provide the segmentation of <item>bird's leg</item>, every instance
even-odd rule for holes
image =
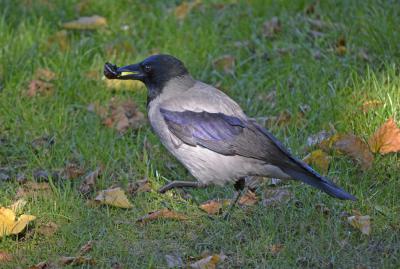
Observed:
[[[223,215],[223,217],[226,221],[228,219],[230,214],[232,210],[235,206],[239,200],[242,194],[245,187],[245,178],[240,178],[239,180],[235,182],[234,186],[235,190],[235,193],[233,201]]]
[[[168,191],[169,190],[176,188],[199,188],[204,187],[204,184],[200,183],[201,182],[185,181],[173,181],[165,185],[158,190],[159,193],[164,193]]]

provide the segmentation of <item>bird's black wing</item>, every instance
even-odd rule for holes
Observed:
[[[160,111],[170,131],[183,142],[192,146],[200,146],[224,155],[238,155],[261,160],[267,163],[278,167],[284,172],[293,178],[298,179],[304,182],[322,190],[333,196],[343,199],[355,199],[353,196],[342,190],[333,183],[320,175],[302,161],[292,156],[289,152],[273,135],[253,121],[219,113],[184,111],[173,111],[161,108]]]

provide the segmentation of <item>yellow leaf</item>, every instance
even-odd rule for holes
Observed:
[[[378,152],[382,154],[386,154],[392,152],[400,152],[400,130],[394,121],[393,118],[389,118],[374,134],[369,140],[370,150],[375,153]]]
[[[115,79],[111,80],[110,79],[106,79],[105,82],[107,87],[114,90],[126,89],[127,90],[134,90],[142,88],[144,84],[141,82],[137,80],[119,80]]]
[[[0,210],[0,237],[12,234],[18,234],[23,231],[30,221],[31,221],[37,218],[36,217],[32,215],[21,215],[17,220],[15,214],[12,209],[1,207]]]
[[[323,174],[327,174],[329,166],[330,161],[330,157],[324,152],[322,150],[318,149],[318,150],[313,151],[303,158],[303,161],[310,165],[315,167]]]
[[[124,191],[119,187],[115,188],[114,188],[101,191],[95,199],[95,201],[99,202],[100,204],[109,205],[122,208],[132,208],[133,206],[130,202],[126,196]]]
[[[190,267],[196,269],[215,269],[218,263],[225,260],[226,258],[227,257],[223,254],[219,254],[221,255],[212,255],[204,258],[196,262],[191,264]]]
[[[269,247],[269,251],[270,251],[272,255],[276,255],[280,253],[284,248],[284,245],[282,244],[274,244],[270,246]]]
[[[383,102],[379,100],[370,100],[366,101],[362,104],[361,109],[363,112],[367,112],[371,110],[372,109],[379,107],[383,105]]]
[[[92,15],[94,16],[86,17],[81,17],[77,20],[72,21],[64,23],[63,26],[65,29],[82,30],[93,30],[107,25],[107,20],[103,17],[96,15]]]
[[[359,229],[362,233],[366,235],[370,235],[371,231],[371,225],[370,216],[368,215],[362,216],[358,211],[354,210],[353,209],[353,213],[356,214],[347,218],[348,222],[355,228]]]
[[[180,213],[167,209],[161,209],[150,213],[138,219],[137,222],[145,223],[149,221],[160,219],[164,219],[179,220],[185,220],[189,219],[184,215]]]

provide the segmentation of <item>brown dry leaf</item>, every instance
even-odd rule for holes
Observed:
[[[31,80],[29,84],[27,94],[30,97],[32,97],[38,94],[48,95],[52,93],[54,90],[54,84],[52,84],[52,83],[40,80]]]
[[[251,206],[256,205],[254,204],[258,203],[258,198],[255,193],[250,190],[249,190],[242,196],[241,196],[238,202],[240,205]]]
[[[107,25],[107,21],[106,18],[96,15],[92,15],[94,16],[86,17],[81,17],[77,20],[67,22],[63,24],[63,28],[67,29],[78,30],[92,30],[97,29],[103,27]]]
[[[218,58],[213,61],[213,65],[216,70],[225,72],[226,73],[230,73],[230,74],[234,73],[235,63],[235,57],[231,55],[224,55]]]
[[[83,194],[84,195],[86,195],[93,191],[96,183],[96,179],[100,176],[103,170],[103,168],[104,167],[100,166],[93,171],[86,175],[84,180],[82,182],[79,187],[79,192]]]
[[[371,110],[379,107],[383,105],[383,102],[379,100],[368,100],[363,103],[361,107],[361,110],[365,113]]]
[[[62,178],[67,179],[75,179],[83,175],[85,172],[83,167],[76,163],[68,163],[61,173]]]
[[[369,144],[371,151],[375,153],[378,152],[381,154],[385,154],[393,152],[400,152],[400,130],[393,119],[394,118],[389,118],[374,134],[369,140]]]
[[[319,203],[315,205],[315,209],[319,212],[326,216],[330,215],[330,209],[325,205],[321,203]]]
[[[95,265],[96,263],[96,261],[91,257],[81,256],[71,257],[63,256],[59,258],[59,263],[64,266],[65,265],[70,265],[74,266],[81,265]]]
[[[12,210],[8,208],[0,207],[0,238],[11,234],[18,234],[24,230],[29,223],[30,222],[36,219],[36,217],[32,215],[27,215],[23,214],[17,218],[15,214]]]
[[[362,233],[362,234],[369,235],[370,235],[371,231],[371,220],[369,215],[364,215],[366,216],[361,215],[359,211],[355,210],[353,210],[353,216],[349,216],[347,219],[348,223],[355,228],[359,229]]]
[[[287,110],[285,110],[281,112],[278,116],[275,123],[279,126],[287,125],[290,121],[292,116],[290,112]]]
[[[38,182],[28,181],[20,187],[18,189],[15,197],[17,198],[24,197],[35,197],[40,195],[44,195],[44,196],[48,195],[51,191],[51,189],[50,185],[46,182]]]
[[[153,212],[151,212],[142,217],[137,220],[137,222],[142,223],[146,223],[150,221],[161,219],[166,219],[182,221],[188,219],[188,217],[180,213],[165,208],[165,209],[158,210]]]
[[[151,191],[151,187],[149,181],[146,179],[142,180],[141,180],[129,183],[127,188],[127,192],[132,195],[143,192],[149,192]]]
[[[190,264],[190,267],[196,269],[213,269],[217,268],[217,264],[224,261],[226,258],[227,257],[223,254],[216,254],[204,258],[194,263]]]
[[[274,17],[269,20],[265,21],[263,25],[263,35],[266,37],[273,37],[280,32],[281,32],[282,29],[280,21],[278,18],[279,17]]]
[[[278,254],[284,249],[284,245],[282,244],[273,244],[268,247],[269,252],[273,255],[274,255],[274,256]]]
[[[263,205],[268,207],[273,206],[271,207],[276,206],[280,204],[285,203],[290,199],[292,195],[290,191],[284,188],[277,188],[275,189],[267,189],[264,194]]]
[[[211,215],[220,214],[221,214],[223,208],[227,206],[231,203],[231,200],[227,199],[223,200],[211,200],[204,203],[199,206],[202,210]]]
[[[119,187],[115,188],[113,188],[101,191],[99,193],[95,199],[94,200],[99,203],[105,205],[109,205],[121,208],[132,208],[133,206],[128,199],[124,191]]]
[[[9,253],[4,251],[0,251],[0,264],[3,263],[9,262],[13,260],[13,256]]]
[[[337,150],[351,157],[355,160],[360,164],[362,168],[367,169],[371,168],[374,158],[374,157],[370,151],[368,145],[362,140],[358,137],[352,134],[348,134],[344,135],[336,135],[330,139],[335,142],[333,142],[332,147]]]
[[[184,20],[193,8],[194,8],[201,4],[203,2],[200,0],[196,0],[192,2],[189,2],[191,3],[185,1],[176,7],[174,13],[176,18],[180,20]]]
[[[303,158],[303,161],[310,165],[314,167],[323,174],[326,175],[328,171],[330,160],[330,156],[329,156],[324,152],[322,150],[318,149],[313,151]]]
[[[85,254],[89,252],[93,249],[94,243],[94,242],[95,241],[92,240],[88,241],[85,245],[84,244],[81,248],[79,252],[81,256],[82,255]]]
[[[336,53],[341,56],[345,55],[347,50],[346,45],[346,40],[344,36],[341,36],[337,41],[335,49]]]
[[[105,117],[102,110],[101,113],[103,113],[98,115],[103,119],[102,123],[106,126],[110,128],[114,128],[122,134],[126,132],[129,128],[136,129],[140,128],[144,124],[145,120],[144,114],[138,110],[137,106],[134,102],[130,100],[120,101],[113,99],[110,102],[108,111]],[[96,107],[94,107],[94,108],[96,112]]]

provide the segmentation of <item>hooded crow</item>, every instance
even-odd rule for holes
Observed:
[[[299,180],[325,192],[331,196],[341,199],[356,200],[354,196],[343,190],[326,178],[320,175],[305,163],[295,157],[268,131],[246,115],[238,104],[224,93],[212,86],[194,79],[190,74],[182,62],[173,56],[160,54],[151,56],[139,63],[120,67],[106,63],[104,69],[105,76],[110,79],[130,80],[140,80],[145,84],[148,90],[147,108],[149,121],[154,131],[159,137],[162,143],[189,171],[196,178],[198,182],[184,181],[173,181],[158,190],[162,193],[176,187],[203,187],[211,184],[222,185],[233,182],[237,191],[244,189],[244,179],[248,176],[261,176],[285,179]]]

